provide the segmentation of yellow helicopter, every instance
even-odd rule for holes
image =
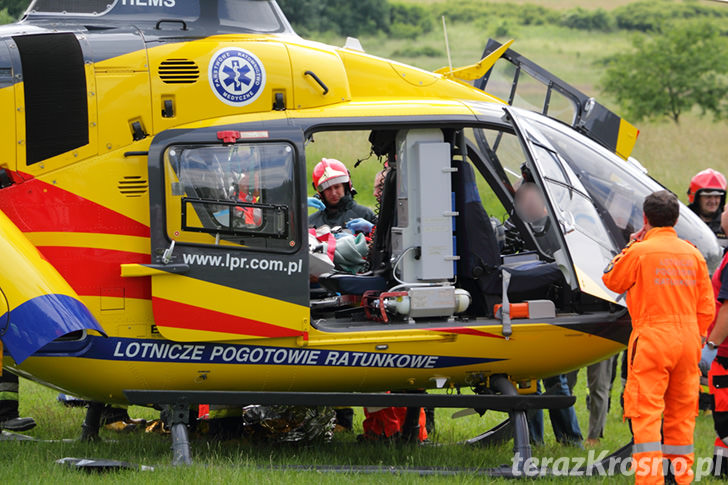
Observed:
[[[630,155],[637,138],[636,127],[499,42],[490,41],[479,64],[430,72],[366,54],[353,39],[342,49],[298,38],[273,0],[87,0],[76,2],[34,0],[20,22],[0,28],[0,107],[4,128],[0,135],[0,242],[4,262],[0,276],[4,369],[88,400],[115,404],[231,401],[235,393],[307,395],[466,386],[486,389],[495,375],[504,394],[503,376],[524,394],[535,392],[534,381],[598,361],[623,349],[630,329],[625,303],[601,284],[602,270],[640,224],[643,196],[661,188]],[[351,274],[326,264],[308,239],[306,155],[313,141],[342,132],[363,137],[389,169],[382,182],[377,226],[366,256],[366,271]],[[713,234],[683,205],[677,230],[715,266],[721,253]],[[518,207],[519,192],[526,184],[534,189],[538,218]],[[486,209],[508,215],[508,224],[492,219]],[[255,197],[241,197],[242,180]]]

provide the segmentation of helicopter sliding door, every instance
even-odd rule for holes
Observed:
[[[307,247],[303,245],[299,198],[300,193],[296,144],[284,139],[235,142],[239,132],[224,131],[227,143],[210,141],[209,135],[200,134],[179,136],[162,146],[155,144],[150,152],[150,186],[158,189],[151,196],[153,262],[150,266],[155,324],[164,337],[179,341],[224,341],[302,336],[309,319]],[[256,131],[253,136],[268,137],[268,132]]]
[[[617,302],[617,295],[606,288],[601,279],[603,271],[617,252],[618,248],[600,216],[592,199],[574,172],[548,140],[532,124],[513,109],[506,109],[527,150],[535,169],[535,182],[542,186],[563,234],[581,291],[606,301]]]

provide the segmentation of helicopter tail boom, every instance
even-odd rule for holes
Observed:
[[[4,263],[0,275],[0,339],[17,364],[50,342],[72,332],[90,329],[95,330],[105,335],[102,328],[71,287],[37,249],[4,213],[0,212],[0,252],[3,256]]]

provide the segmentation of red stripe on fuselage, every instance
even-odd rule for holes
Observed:
[[[154,318],[157,326],[185,329],[273,338],[282,337],[295,337],[303,335],[303,332],[292,329],[208,309],[165,299],[153,297]]]
[[[149,264],[151,259],[149,255],[122,251],[92,248],[43,246],[38,248],[41,253],[56,269],[80,296],[96,296],[105,295],[141,299],[151,299],[151,277],[122,278],[120,265],[128,263]],[[123,289],[123,293],[111,291]]]
[[[4,188],[0,194],[0,208],[22,232],[72,232],[111,234],[150,237],[149,227],[127,216],[51,184],[35,179]]]

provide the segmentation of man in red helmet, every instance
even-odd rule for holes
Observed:
[[[343,163],[335,159],[323,158],[314,168],[312,176],[314,188],[318,193],[323,203],[323,208],[309,216],[309,225],[316,228],[326,225],[332,228],[338,226],[345,227],[356,233],[361,232],[366,234],[370,233],[373,226],[376,222],[376,216],[372,210],[358,204],[353,200],[352,187],[349,172]]]
[[[728,247],[728,240],[724,231],[721,226],[721,214],[725,205],[726,199],[726,179],[724,175],[711,168],[709,168],[698,173],[692,178],[688,192],[689,200],[689,207],[704,221],[717,236],[722,247]]]

